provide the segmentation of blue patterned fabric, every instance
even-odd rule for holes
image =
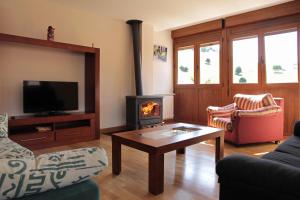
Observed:
[[[0,114],[0,138],[7,137],[8,133],[8,115],[6,114]]]
[[[0,160],[0,200],[22,197],[55,189],[63,188],[63,187],[79,183],[99,174],[108,165],[108,161],[106,153],[104,149],[95,147],[91,148],[85,148],[59,152],[46,154],[43,154],[37,157],[33,156],[32,152],[11,141],[7,138],[1,138],[0,140],[6,140],[1,144],[5,144],[2,153]]]

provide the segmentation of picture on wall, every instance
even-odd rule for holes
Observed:
[[[153,55],[154,53],[154,58],[158,59],[164,62],[168,61],[167,60],[167,47],[164,47],[160,45],[154,45],[154,50]]]

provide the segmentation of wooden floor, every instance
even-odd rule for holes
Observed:
[[[98,146],[102,147],[107,151],[110,162],[108,168],[94,180],[99,184],[101,192],[101,200],[141,200],[139,199],[168,200],[214,200],[218,199],[219,186],[217,182],[218,178],[215,173],[214,150],[214,143],[209,141],[188,147],[185,155],[176,155],[175,151],[165,154],[165,176],[164,193],[158,196],[154,196],[148,193],[148,157],[146,153],[127,147],[122,146],[122,173],[118,176],[113,176],[111,170],[111,137],[106,135],[101,135],[101,140],[99,140],[71,145],[40,150],[34,152],[37,154],[90,146]],[[225,145],[225,156],[234,153],[241,153],[256,156],[260,156],[274,149],[277,145],[270,143],[265,144],[253,145],[238,148],[228,144]]]

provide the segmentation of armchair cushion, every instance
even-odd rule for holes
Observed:
[[[270,93],[266,93],[266,94],[257,95],[253,95],[237,94],[233,97],[235,103],[236,103],[239,110],[253,110],[261,108],[267,106],[275,106],[276,104],[273,97]]]
[[[0,138],[2,138],[7,137],[8,133],[8,115],[6,114],[0,114]]]
[[[279,106],[265,106],[267,107],[262,107],[257,109],[249,110],[238,110],[234,111],[233,115],[234,117],[243,116],[254,116],[252,117],[267,115],[269,114],[281,112],[281,110]]]

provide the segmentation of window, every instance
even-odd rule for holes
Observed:
[[[251,38],[235,40],[233,42],[233,75],[233,83],[237,84],[258,83],[258,37],[253,37]]]
[[[212,44],[214,45],[209,45],[200,47],[200,84],[219,84],[220,82],[220,45],[218,44]]]
[[[297,58],[298,60],[297,51],[297,30],[292,32],[278,34],[268,35],[264,36],[265,44],[266,70],[266,83],[298,83],[298,63]]]
[[[177,83],[180,84],[194,84],[194,48],[184,48],[186,49],[182,49],[178,50],[178,70],[177,68],[178,74],[178,78]]]

